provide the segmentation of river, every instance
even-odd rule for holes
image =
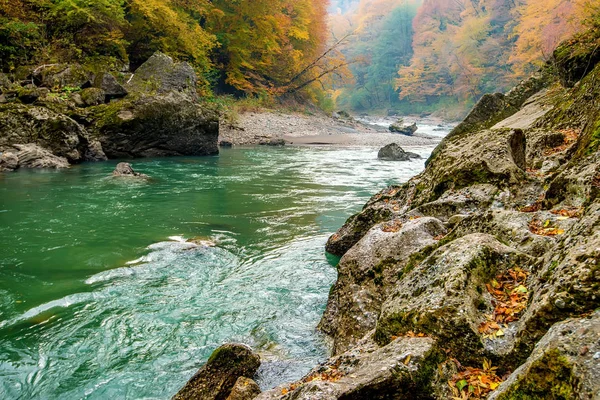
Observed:
[[[257,379],[263,389],[298,378],[327,356],[327,342],[315,329],[326,303],[329,288],[336,279],[335,260],[324,253],[325,240],[353,213],[358,211],[370,196],[387,185],[405,182],[424,168],[424,159],[407,162],[383,162],[376,159],[377,148],[296,147],[274,148],[252,147],[224,149],[219,157],[134,160],[134,168],[153,177],[149,182],[111,177],[116,161],[80,165],[64,171],[22,171],[0,175],[0,399],[169,399],[205,361],[213,349],[227,341],[240,341],[253,347],[264,359]],[[216,243],[214,247],[185,243],[192,237]],[[427,158],[433,147],[407,148]]]

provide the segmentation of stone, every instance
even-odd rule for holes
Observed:
[[[31,104],[35,102],[41,95],[41,93],[38,89],[34,87],[29,87],[31,88],[22,88],[18,90],[17,97],[22,103],[27,104]]]
[[[90,151],[90,136],[86,129],[72,119],[42,106],[33,106],[14,103],[0,105],[0,148],[13,146],[17,144],[29,144],[34,143],[60,157],[65,158],[71,163],[86,161],[102,160],[106,158],[100,148],[96,147],[94,152]]]
[[[432,383],[435,379],[436,367],[441,357],[433,339],[429,338],[415,338],[401,337],[382,347],[361,347],[330,359],[324,365],[317,367],[301,380],[292,386],[285,385],[260,394],[255,400],[312,400],[407,399],[432,399]],[[334,376],[334,379],[319,379],[323,376]]]
[[[95,77],[94,82],[94,87],[103,91],[105,96],[105,101],[110,101],[116,99],[122,98],[128,95],[128,91],[122,86],[112,74],[104,72],[106,73],[100,73]]]
[[[245,377],[241,377],[237,379],[237,380],[231,392],[226,400],[251,400],[258,396],[261,392],[260,388],[256,382],[249,378]]]
[[[96,106],[105,103],[107,99],[107,96],[103,89],[97,88],[91,87],[93,88],[87,88],[82,90],[80,94],[81,100],[84,106],[88,107],[92,106]]]
[[[422,158],[417,154],[404,151],[397,143],[392,143],[385,146],[379,150],[378,154],[378,158],[383,160],[396,161],[408,161],[414,158]]]
[[[91,129],[102,144],[104,151],[109,158],[126,158],[176,156],[197,156],[218,154],[218,146],[219,126],[217,113],[198,104],[187,95],[175,91],[163,95],[146,96],[134,101],[123,100],[96,107],[94,111],[98,116]]]
[[[490,298],[487,294],[486,285],[499,274],[517,265],[526,270],[531,270],[534,264],[534,259],[501,243],[491,235],[483,234],[471,234],[455,240],[431,252],[422,252],[419,256],[422,262],[415,262],[407,268],[401,280],[394,286],[393,291],[382,306],[376,329],[375,338],[379,344],[386,344],[395,337],[403,335],[410,331],[427,335],[435,335],[447,350],[449,355],[456,358],[462,363],[476,362],[482,357],[491,354],[498,355],[510,350],[511,338],[506,328],[506,342],[497,342],[492,347],[477,329],[494,308]]]
[[[553,53],[552,58],[552,65],[556,68],[561,84],[566,87],[570,88],[580,81],[593,71],[595,67],[600,61],[600,51],[597,51],[600,44],[600,36],[597,30],[592,29],[578,35],[577,40],[565,41],[558,46]]]
[[[16,154],[19,168],[47,168],[60,169],[69,168],[70,165],[67,159],[63,157],[58,157],[48,150],[41,147],[35,144],[15,144],[12,146],[18,150]]]
[[[416,123],[407,126],[403,124],[403,120],[400,120],[400,121],[394,124],[390,125],[389,130],[393,133],[397,133],[406,135],[410,136],[414,134],[418,129]]]
[[[582,399],[596,399],[600,393],[600,366],[595,355],[600,351],[600,312],[596,311],[586,318],[576,318],[568,319],[553,326],[541,339],[527,360],[502,383],[487,399],[496,400],[547,398]]]
[[[19,162],[18,156],[14,152],[8,151],[4,151],[6,152],[0,153],[0,172],[5,171],[12,171],[18,168]]]
[[[428,246],[436,244],[436,237],[445,235],[447,231],[443,223],[435,218],[426,217],[413,220],[394,220],[376,225],[355,245],[342,257],[338,266],[338,278],[330,293],[327,306],[320,323],[319,328],[334,339],[333,354],[339,354],[347,350],[368,332],[375,328],[381,309],[381,305],[404,271],[412,255],[418,253]]]
[[[32,75],[33,79],[37,86],[53,89],[60,89],[68,87],[73,88],[79,88],[85,85],[89,80],[91,76],[91,73],[87,71],[79,64],[50,64],[40,66],[33,70]]]
[[[492,94],[484,94],[469,113],[465,119],[450,132],[447,138],[451,138],[457,135],[463,135],[467,133],[489,128],[504,119],[509,117],[518,111],[518,107],[511,105],[505,95],[501,93],[496,93]]]
[[[128,163],[123,162],[118,164],[112,174],[113,176],[118,177],[132,177],[145,178],[149,178],[148,175],[136,172],[129,163]]]
[[[272,139],[268,140],[261,140],[259,143],[259,145],[264,145],[268,146],[277,147],[285,146],[286,142],[284,139]]]
[[[219,146],[225,148],[229,148],[233,147],[233,143],[230,141],[226,140],[222,140],[220,141],[219,142]]]
[[[248,347],[240,344],[225,344],[214,351],[206,363],[186,384],[173,398],[173,400],[223,400],[227,399],[239,378],[244,377],[248,378],[254,376],[260,365],[260,357],[256,354]]]
[[[162,94],[170,92],[183,92],[195,98],[196,96],[196,89],[197,77],[192,66],[186,62],[176,62],[170,57],[160,52],[156,52],[143,64],[136,71],[125,87],[129,91],[151,94]]]

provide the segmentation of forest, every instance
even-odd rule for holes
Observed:
[[[17,71],[18,66],[60,62],[78,62],[96,69],[135,69],[157,50],[191,63],[199,76],[199,91],[208,96],[224,94],[236,97],[270,97],[302,92],[303,98],[329,111],[334,107],[358,112],[419,113],[444,109],[458,118],[484,93],[506,90],[533,72],[549,59],[553,49],[562,40],[578,31],[596,15],[600,6],[595,0],[259,0],[252,1],[203,0],[2,0],[0,10],[0,67],[3,72]]]
[[[407,113],[437,110],[441,108],[457,109],[460,115],[483,94],[497,91],[504,92],[535,71],[548,60],[557,44],[580,30],[599,14],[600,4],[592,0],[355,0],[343,0],[331,4],[331,29],[335,38],[350,34],[343,53],[354,62],[351,67],[354,83],[333,87],[333,94],[339,106],[359,111],[388,110]]]

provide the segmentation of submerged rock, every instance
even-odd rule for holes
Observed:
[[[396,161],[408,161],[411,159],[419,159],[421,158],[418,154],[409,152],[405,152],[397,143],[392,143],[385,146],[379,150],[378,154],[378,158],[383,160]]]
[[[141,173],[135,172],[130,163],[128,163],[123,162],[118,164],[112,174],[113,176],[120,177],[132,177],[145,178],[149,178],[149,176]]]
[[[285,146],[286,142],[284,139],[271,139],[269,140],[261,140],[259,143],[259,145],[263,145],[275,147]]]
[[[204,400],[224,400],[229,397],[240,377],[251,378],[256,372],[260,365],[260,357],[245,345],[237,344],[225,344],[214,351],[206,363],[186,384],[173,398],[173,400],[189,400],[193,399]]]

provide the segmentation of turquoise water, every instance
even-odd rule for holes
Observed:
[[[324,254],[326,238],[365,203],[369,196],[388,184],[403,182],[423,169],[423,160],[405,163],[379,162],[374,148],[284,148],[244,148],[224,150],[219,157],[135,160],[134,168],[153,177],[149,182],[110,177],[116,162],[80,165],[65,171],[24,171],[0,175],[0,399],[73,399],[166,399],[173,395],[205,361],[213,349],[226,341],[240,341],[255,348],[265,360],[257,378],[264,389],[301,376],[327,355],[327,342],[315,329],[324,308],[330,286],[336,278],[335,261]],[[185,243],[192,237],[214,242],[214,247]],[[427,156],[431,148],[409,149]]]

